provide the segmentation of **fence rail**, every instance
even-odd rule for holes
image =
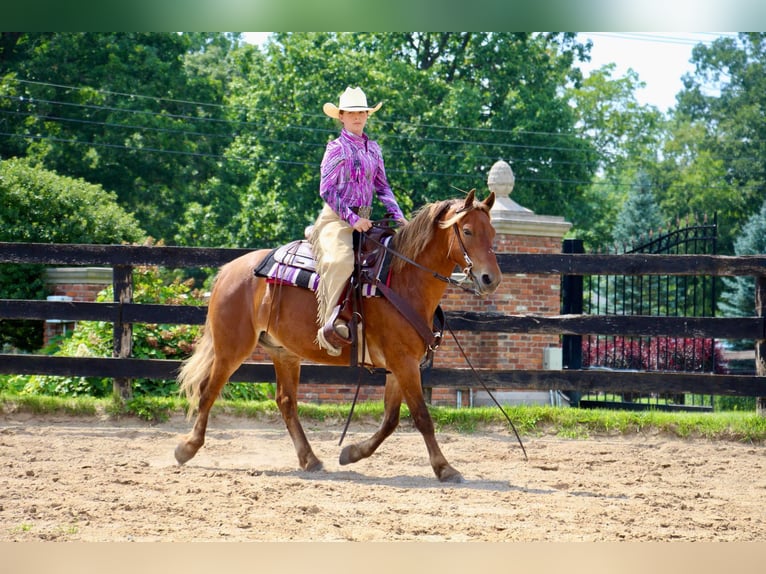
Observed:
[[[766,256],[674,255],[634,254],[617,255],[566,253],[558,254],[498,254],[500,269],[507,274],[551,274],[570,276],[618,274],[623,275],[679,275],[756,276],[754,297],[756,316],[742,318],[710,317],[659,317],[603,315],[514,316],[495,313],[447,312],[448,325],[457,331],[544,333],[566,335],[635,335],[685,337],[705,337],[756,340],[756,376],[691,373],[657,373],[592,370],[480,370],[485,382],[492,389],[562,389],[583,392],[647,392],[698,393],[766,397]],[[246,249],[222,249],[171,247],[0,243],[0,263],[33,263],[74,266],[101,265],[114,268],[115,302],[106,303],[0,300],[0,319],[36,319],[95,320],[113,322],[115,330],[115,357],[101,359],[0,354],[0,373],[75,375],[126,378],[173,378],[180,362],[132,359],[124,342],[133,322],[203,324],[205,307],[135,304],[130,301],[130,273],[134,266],[217,267],[245,253]],[[306,364],[302,370],[302,381],[329,384],[355,384],[359,374],[353,369]],[[429,386],[472,388],[477,384],[467,370],[436,369],[429,373]],[[232,380],[273,380],[272,365],[244,363]],[[363,384],[382,384],[382,375],[365,373]]]

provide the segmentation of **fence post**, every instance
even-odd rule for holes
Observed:
[[[766,276],[757,276],[755,279],[755,306],[756,316],[763,318],[766,317]],[[766,376],[766,333],[761,333],[761,338],[755,341],[755,363],[757,376]],[[766,417],[766,397],[756,397],[756,414],[761,417]]]
[[[122,322],[122,305],[120,305],[120,312],[113,325],[113,357],[122,358],[129,358],[132,353],[132,324]],[[114,301],[121,304],[131,303],[133,294],[132,266],[126,265],[115,265],[113,269],[113,281]],[[126,400],[132,397],[132,384],[130,378],[121,377],[113,379],[113,392],[116,397],[122,400]]]
[[[562,303],[561,310],[562,314],[583,314],[583,277],[579,275],[562,275]],[[582,369],[582,335],[562,335],[562,366],[566,369]],[[562,253],[584,253],[584,247],[582,239],[564,239]],[[567,391],[571,406],[579,406],[581,392]]]

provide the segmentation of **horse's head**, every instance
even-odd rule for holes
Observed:
[[[502,276],[493,248],[495,230],[490,221],[490,210],[495,200],[495,195],[492,191],[483,202],[475,201],[475,190],[471,190],[463,201],[455,202],[439,225],[445,229],[452,227],[455,236],[450,240],[449,259],[460,267],[473,282],[476,293],[483,296],[493,293],[500,283]]]

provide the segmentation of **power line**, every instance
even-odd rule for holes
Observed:
[[[710,39],[698,39],[693,37],[689,37],[657,33],[619,32],[595,32],[591,33],[583,33],[584,36],[591,36],[609,38],[631,41],[661,44],[692,45],[703,44],[707,46],[711,45],[718,39],[723,37],[736,38],[736,33],[715,33],[711,32],[693,33],[696,35],[708,36]]]
[[[100,105],[75,103],[56,100],[18,96],[0,95],[0,97],[20,103],[41,104],[120,114],[132,114],[165,120],[169,119],[190,122],[215,122],[223,125],[251,129],[265,126],[257,123],[185,115]],[[216,133],[193,131],[173,128],[125,124],[35,113],[35,112],[4,111],[3,113],[13,113],[62,122],[71,122],[120,129],[127,129],[155,131],[166,133],[195,135],[199,136],[232,138],[240,136],[243,132]],[[547,152],[562,152],[591,153],[591,150],[575,147],[505,143],[496,141],[424,137],[418,140],[444,147],[453,146],[478,146],[505,149],[532,150]],[[470,128],[457,126],[431,126],[439,129],[460,130],[469,130],[479,133],[483,132],[491,134],[510,133],[510,130],[498,130],[490,128]],[[285,129],[327,134],[335,132],[330,129],[291,125],[286,125]],[[571,138],[588,137],[584,134],[548,134],[544,132],[531,132],[517,131],[515,135],[533,134],[538,135],[554,135]],[[382,136],[390,140],[409,140],[411,136],[404,134],[389,133]],[[299,142],[282,141],[278,143],[294,144]]]
[[[181,99],[176,99],[125,92],[117,92],[90,87],[82,87],[16,78],[6,78],[6,81],[13,81],[18,83],[78,91],[84,90],[109,95],[115,95],[131,99],[138,99],[195,106],[213,107],[222,111],[251,113],[253,112],[264,115],[276,113],[284,113],[284,111],[271,108],[266,108],[255,110],[249,107]],[[490,128],[484,127],[413,123],[409,120],[375,120],[379,123],[395,127],[399,125],[405,125],[415,128],[428,128],[444,130],[458,130],[472,132],[496,134],[529,135],[539,135],[557,137],[576,137],[582,133],[563,134],[558,132]],[[135,110],[90,104],[82,104],[34,98],[25,98],[29,100],[79,107],[107,110],[118,112],[129,112],[143,114],[159,115],[194,121],[229,122],[249,125],[253,122],[239,122],[235,120],[225,120],[196,116],[167,114],[145,110]],[[316,113],[302,112],[295,110],[296,115],[313,119],[317,118],[326,119],[323,114]],[[26,99],[22,96],[14,96],[2,95],[0,97]]]
[[[28,134],[24,135],[0,131],[0,136],[5,136],[25,139],[51,141],[68,144],[117,149],[133,152],[160,153],[174,155],[214,159],[229,162],[251,163],[254,158],[237,156],[178,150],[172,150],[143,146],[139,147],[101,142],[93,142],[62,138],[51,136],[44,136]],[[581,185],[609,187],[619,189],[630,189],[639,184],[608,181],[599,181],[525,176],[519,173],[516,178],[517,183],[529,183]],[[477,173],[458,173],[427,171],[421,170],[417,171],[397,169],[387,169],[388,174],[399,174],[417,177],[447,177],[455,179],[475,179],[481,174]],[[275,159],[266,160],[274,164],[295,166],[317,170],[320,164],[313,162]],[[700,191],[718,189],[714,186],[692,186],[684,185],[683,189]]]

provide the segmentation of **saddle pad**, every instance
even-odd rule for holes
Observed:
[[[254,270],[256,276],[265,277],[270,282],[296,286],[316,291],[319,283],[319,276],[316,270],[316,263],[309,242],[304,240],[297,240],[272,250]]]
[[[319,283],[319,276],[316,270],[316,261],[309,242],[305,240],[297,240],[276,248],[253,270],[256,276],[265,277],[270,283],[291,285],[316,291]],[[370,297],[378,296],[378,289],[372,284],[363,284],[362,289],[363,296]],[[381,268],[381,274],[386,274],[389,266],[385,263]],[[391,238],[387,236],[383,242],[386,246]],[[388,258],[390,254],[386,252]]]

